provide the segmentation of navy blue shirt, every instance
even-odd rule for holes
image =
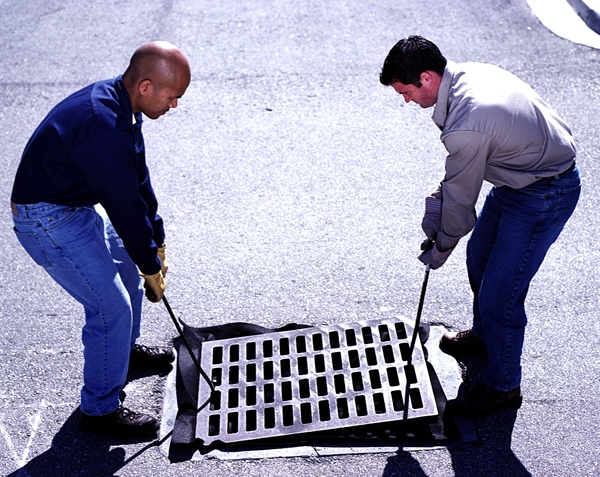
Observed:
[[[32,204],[42,202],[77,207],[101,204],[105,209],[130,256],[143,273],[154,274],[160,270],[161,263],[157,256],[157,249],[164,241],[163,221],[157,213],[158,204],[152,187],[146,162],[144,141],[141,129],[142,113],[132,113],[131,100],[120,76],[113,79],[96,82],[74,93],[55,106],[41,123],[27,143],[16,174],[11,200],[18,204]]]

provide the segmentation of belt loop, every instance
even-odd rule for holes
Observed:
[[[11,201],[11,210],[14,217],[18,217],[19,215],[18,206]]]

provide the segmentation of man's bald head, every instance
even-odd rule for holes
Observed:
[[[123,76],[124,81],[128,84],[135,84],[145,79],[148,79],[159,85],[167,83],[175,82],[180,79],[190,78],[190,68],[187,60],[181,51],[171,43],[164,41],[155,41],[143,45],[136,50],[131,58],[129,66]]]
[[[155,41],[143,45],[134,52],[129,65],[123,76],[123,82],[130,96],[134,112],[141,111],[153,119],[165,113],[170,107],[176,107],[178,98],[182,96],[190,82],[191,76],[189,63],[181,51],[171,43],[164,41]],[[165,102],[156,96],[165,88],[169,89],[168,96],[176,99],[163,112],[162,106],[157,101]]]

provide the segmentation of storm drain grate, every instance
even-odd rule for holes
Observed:
[[[420,341],[416,341],[411,365],[409,360],[412,325],[396,318],[308,328],[233,339],[203,342],[201,363],[216,388],[213,394],[206,380],[200,379],[199,404],[211,402],[200,410],[197,417],[196,436],[206,444],[216,441],[228,443],[397,421],[404,419],[436,418],[437,409]]]

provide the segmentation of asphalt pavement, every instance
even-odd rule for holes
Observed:
[[[464,0],[294,1],[275,0],[231,1],[161,0],[153,1],[0,1],[0,92],[3,99],[0,122],[5,172],[0,178],[0,190],[6,206],[0,220],[5,267],[0,276],[1,307],[0,358],[0,474],[14,476],[212,476],[502,476],[599,476],[600,336],[598,292],[600,197],[595,188],[599,176],[597,130],[600,88],[598,50],[560,37],[544,26],[524,0]],[[119,442],[83,434],[76,428],[82,365],[82,309],[25,254],[14,236],[8,202],[19,157],[34,128],[56,102],[88,83],[123,73],[133,50],[146,41],[161,39],[177,44],[190,59],[193,80],[178,108],[159,120],[144,122],[148,161],[166,227],[170,264],[166,293],[176,314],[195,327],[243,321],[274,328],[290,323],[320,325],[416,314],[423,272],[418,257],[424,199],[443,177],[444,150],[430,115],[379,84],[378,75],[385,56],[398,39],[416,33],[433,40],[450,60],[489,62],[508,69],[532,85],[573,128],[584,187],[578,208],[532,283],[527,303],[529,319],[523,356],[523,407],[476,420],[477,441],[437,449],[323,457],[169,462],[157,442]],[[463,239],[445,266],[431,273],[422,320],[454,330],[469,327],[471,295],[466,274]],[[125,389],[127,406],[159,416],[163,410],[166,375],[134,375]],[[143,344],[168,343],[177,335],[162,304],[144,304]]]

